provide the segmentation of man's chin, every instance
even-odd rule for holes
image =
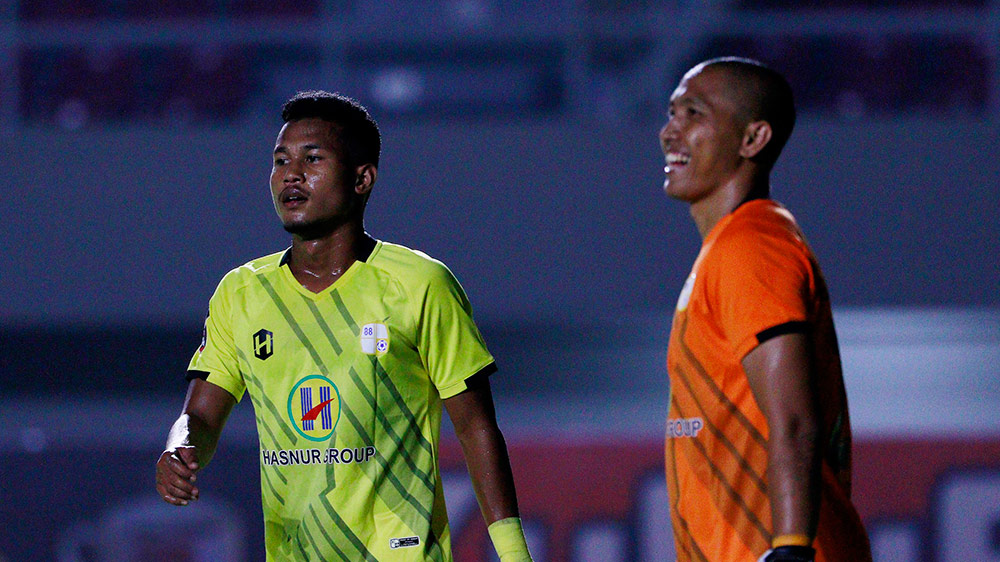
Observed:
[[[666,179],[663,184],[662,188],[664,193],[672,199],[679,200],[683,199],[676,186],[672,186],[670,179]]]
[[[282,223],[284,230],[296,238],[302,240],[312,240],[326,237],[344,225],[344,222],[335,220],[324,220],[312,222],[286,221]]]
[[[309,223],[295,222],[290,221],[288,222],[283,222],[283,229],[290,234],[298,238],[307,240],[317,238],[321,236],[322,229],[321,225]]]

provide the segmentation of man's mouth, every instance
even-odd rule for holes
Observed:
[[[690,159],[689,155],[684,154],[677,152],[668,152],[666,155],[666,162],[667,166],[663,169],[665,173],[670,173],[671,169],[683,166],[689,163]]]
[[[295,206],[306,201],[308,199],[304,193],[297,189],[285,189],[280,195],[280,201],[283,205],[290,206]]]
[[[666,155],[666,161],[668,166],[681,165],[687,164],[690,160],[690,156],[688,155],[675,152],[671,152]]]

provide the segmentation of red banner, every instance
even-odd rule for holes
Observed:
[[[510,450],[521,513],[536,562],[621,561],[638,562],[673,559],[663,474],[663,441],[619,442],[510,441]],[[1000,560],[1000,438],[984,439],[911,439],[859,440],[855,442],[853,498],[869,530],[877,561],[883,551],[902,561]],[[449,441],[442,449],[456,560],[472,562],[491,559],[492,550],[464,469],[464,461],[457,445]]]

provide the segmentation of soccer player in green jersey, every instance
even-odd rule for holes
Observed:
[[[303,92],[290,99],[282,109],[283,126],[276,139],[270,185],[275,210],[293,241],[289,249],[250,262],[227,273],[210,300],[203,339],[188,368],[189,386],[181,415],[173,425],[156,467],[156,489],[166,502],[183,507],[200,496],[195,474],[210,461],[229,412],[246,392],[253,403],[259,435],[261,489],[268,560],[447,561],[453,560],[438,461],[439,432],[443,403],[455,427],[489,533],[502,561],[530,561],[520,521],[507,449],[496,421],[489,380],[495,365],[472,318],[470,302],[452,273],[440,262],[414,250],[372,238],[363,227],[364,209],[377,176],[380,141],[378,127],[365,109],[350,98],[324,92]]]

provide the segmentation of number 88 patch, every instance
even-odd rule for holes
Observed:
[[[361,327],[360,334],[360,340],[362,352],[369,355],[382,356],[389,350],[389,336],[387,327],[383,324],[377,323],[370,323]]]

